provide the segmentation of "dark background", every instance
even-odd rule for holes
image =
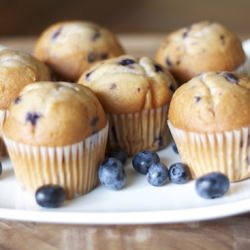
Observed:
[[[93,21],[103,25],[118,33],[126,33],[131,32],[135,33],[156,32],[168,32],[174,29],[184,26],[189,25],[190,23],[206,19],[214,21],[220,21],[233,30],[240,34],[244,34],[250,32],[250,0],[239,0],[235,1],[231,0],[185,0],[182,1],[178,0],[107,0],[101,1],[93,0],[89,1],[79,0],[72,1],[68,0],[62,0],[58,1],[48,0],[39,1],[33,0],[0,0],[0,36],[27,35],[37,35],[46,27],[52,23],[58,21],[70,19],[79,19]]]

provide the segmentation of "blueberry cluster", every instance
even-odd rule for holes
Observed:
[[[150,151],[143,151],[136,154],[132,159],[133,168],[140,174],[146,175],[147,181],[153,186],[162,186],[169,182],[176,184],[184,184],[188,182],[191,176],[190,171],[187,165],[180,162],[174,163],[168,169],[165,164],[160,161],[160,158],[157,153]],[[125,172],[124,165],[126,162],[127,156],[125,152],[121,150],[112,151],[99,169],[99,181],[107,188],[113,190],[120,190],[125,186],[127,178]],[[203,198],[211,199],[223,196],[229,189],[230,183],[228,177],[221,173],[217,172],[212,172],[197,179],[195,183],[195,187],[197,194]],[[177,154],[178,151],[174,143],[173,149]]]
[[[162,186],[169,182],[176,184],[184,184],[188,182],[191,176],[188,166],[180,162],[174,163],[168,169],[165,164],[161,162],[158,154],[151,151],[143,151],[136,154],[132,159],[133,168],[139,173],[145,175],[150,185],[158,187]],[[122,150],[116,150],[110,152],[105,160],[99,168],[98,175],[100,183],[110,190],[119,190],[125,187],[127,179],[125,168],[125,166],[127,159],[127,154]],[[212,172],[197,179],[195,183],[195,188],[198,195],[206,199],[212,199],[222,197],[229,189],[230,183],[228,177],[219,172]],[[43,207],[52,208],[60,207],[64,203],[66,195],[65,194],[65,190],[61,187],[57,185],[44,185],[37,190],[35,197],[38,204]],[[177,153],[177,148],[173,145],[173,150]],[[2,171],[2,166],[0,162],[0,175]]]
[[[142,151],[135,155],[132,160],[132,164],[135,170],[140,173],[146,175],[147,180],[151,185],[156,186],[161,186],[165,184],[169,181],[170,181],[176,184],[183,184],[187,182],[190,178],[189,171],[188,167],[185,164],[181,163],[176,163],[170,166],[169,170],[165,164],[161,163],[158,154],[154,152],[148,151]]]

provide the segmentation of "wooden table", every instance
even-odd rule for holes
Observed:
[[[14,221],[0,220],[0,250],[54,250],[103,249],[107,250],[132,249],[141,249],[145,250],[150,249],[159,250],[164,249],[178,249],[182,250],[205,249],[212,249],[223,250],[228,249],[237,250],[250,249],[250,214],[243,215],[210,221],[181,224],[148,225],[124,226],[117,225],[109,226],[75,225],[60,225],[32,223],[26,223]],[[153,35],[148,35],[140,36],[132,35],[128,36],[124,35],[120,36],[125,48],[129,53],[137,55],[146,55],[153,56],[154,52],[159,44],[164,35],[159,34]],[[34,38],[22,38],[10,38],[0,39],[0,44],[27,51],[31,51],[34,42]]]

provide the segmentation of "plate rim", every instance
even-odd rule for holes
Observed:
[[[65,211],[60,211],[60,208],[52,209],[46,209],[42,208],[39,210],[27,210],[11,208],[0,208],[0,218],[5,219],[30,222],[48,223],[57,224],[76,224],[107,225],[112,225],[116,224],[123,225],[148,224],[160,224],[181,223],[185,223],[217,219],[240,214],[250,212],[250,198],[246,199],[242,199],[237,201],[221,204],[193,208],[169,210],[163,210],[127,212],[97,212]]]

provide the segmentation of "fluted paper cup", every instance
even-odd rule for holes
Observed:
[[[108,114],[109,122],[110,126],[109,133],[108,144],[109,148],[120,148],[124,150],[131,156],[136,153],[143,150],[151,150],[155,151],[165,147],[170,140],[170,134],[167,125],[167,117],[168,105],[163,106],[163,107],[155,109],[145,110],[141,112],[125,114]]]
[[[108,123],[105,128],[87,138],[83,141],[72,145],[56,147],[49,147],[26,145],[7,138],[4,134],[4,139],[12,162],[14,167],[15,174],[18,181],[24,188],[33,193],[42,185],[51,184],[56,184],[62,186],[66,192],[67,199],[71,199],[76,196],[81,195],[90,191],[98,184],[98,178],[97,174],[99,166],[104,159],[107,140]]]
[[[250,127],[245,127],[235,130],[216,133],[204,133],[188,132],[182,129],[179,129],[173,126],[169,120],[168,124],[172,135],[175,141],[182,161],[187,164],[190,168],[193,178],[196,178],[213,171],[218,171],[228,176],[231,181],[238,181],[250,177]]]

